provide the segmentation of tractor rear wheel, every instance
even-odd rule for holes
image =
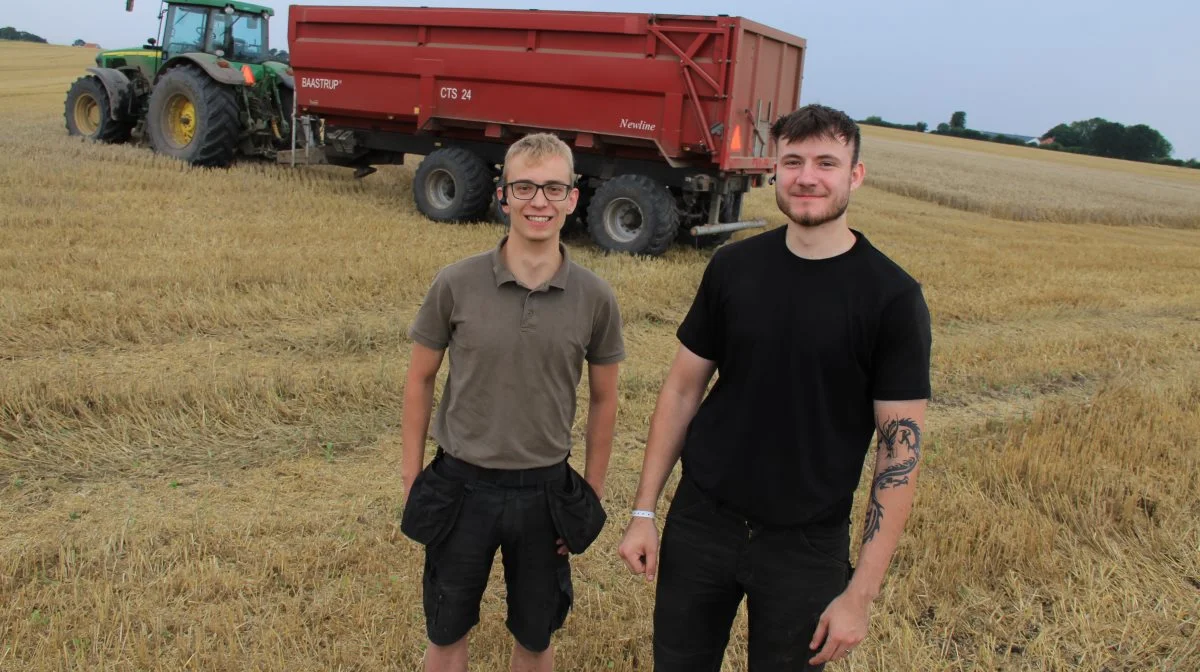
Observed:
[[[79,136],[106,143],[121,143],[129,140],[133,123],[112,118],[108,93],[96,76],[85,76],[76,80],[70,88],[66,97],[64,114],[66,127],[70,135]]]
[[[651,178],[640,175],[622,175],[609,180],[597,189],[588,208],[587,219],[589,233],[595,243],[606,250],[653,256],[664,254],[674,240],[679,224],[679,214],[671,193],[667,188]]]
[[[420,212],[431,219],[442,222],[482,221],[487,220],[494,196],[495,185],[490,168],[481,157],[465,149],[454,147],[449,147],[436,150],[423,159],[415,173],[413,183],[414,199]]]
[[[201,69],[190,66],[180,66],[163,75],[151,94],[147,119],[147,126],[151,143],[155,151],[199,166],[226,166],[233,160],[240,129],[237,100],[233,89],[216,82]]]

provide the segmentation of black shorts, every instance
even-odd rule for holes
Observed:
[[[405,514],[405,523],[416,531],[429,533],[419,540],[426,544],[423,584],[423,601],[428,639],[441,647],[460,641],[479,620],[479,610],[497,548],[502,552],[508,611],[506,625],[516,641],[527,650],[539,652],[548,648],[552,633],[562,627],[572,605],[573,591],[568,557],[557,553],[557,533],[550,509],[550,497],[570,479],[567,463],[539,469],[508,471],[480,469],[440,452],[414,485]]]
[[[846,587],[849,577],[849,525],[770,528],[752,524],[708,498],[686,475],[682,480],[670,507],[663,533],[654,617],[654,668],[656,672],[719,672],[733,621],[744,595],[747,599],[749,622],[749,669],[753,672],[792,672],[823,669],[806,663],[815,653],[808,648],[822,611]]]

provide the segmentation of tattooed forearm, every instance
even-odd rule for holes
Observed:
[[[878,439],[877,448],[885,457],[888,463],[876,476],[873,482],[867,509],[863,535],[863,544],[869,542],[880,529],[885,509],[879,501],[879,494],[883,490],[908,484],[910,475],[916,467],[920,456],[921,444],[921,433],[917,422],[910,418],[896,418],[877,428]]]

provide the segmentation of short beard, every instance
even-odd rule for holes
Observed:
[[[805,228],[815,228],[842,217],[848,209],[850,195],[847,191],[845,198],[832,209],[823,214],[815,216],[802,216],[798,217],[791,212],[786,196],[776,191],[777,207],[794,223]]]

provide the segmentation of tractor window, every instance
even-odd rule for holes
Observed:
[[[266,55],[266,32],[267,22],[259,16],[250,14],[237,14],[232,17],[233,21],[232,28],[233,49],[232,56],[233,60],[245,62],[260,62],[264,60]]]
[[[208,10],[176,5],[171,5],[168,13],[166,34],[163,41],[164,50],[171,55],[192,52],[204,51],[205,35],[205,27]]]
[[[219,10],[213,10],[210,27],[212,50],[221,49],[228,59],[238,62],[249,62],[256,63],[264,60],[266,39],[266,21],[256,14],[239,13],[227,14]]]

